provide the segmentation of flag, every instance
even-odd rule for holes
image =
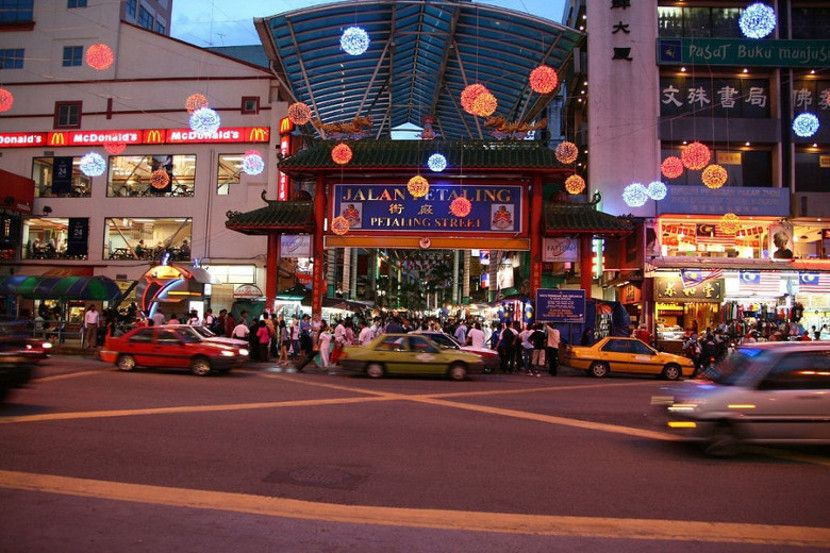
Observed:
[[[825,294],[830,293],[830,275],[827,275],[816,272],[799,272],[799,291],[802,293],[821,293]]]
[[[720,225],[709,223],[700,223],[696,225],[696,239],[699,244],[718,244],[726,246],[735,246],[735,234],[727,234],[721,231]]]
[[[781,280],[779,275],[774,273],[762,273],[761,271],[745,270],[739,271],[739,291],[744,294],[749,294],[770,297],[776,297],[782,295],[780,288],[780,284]]]
[[[723,274],[723,269],[718,269],[710,271],[706,271],[689,269],[681,269],[681,280],[684,289],[691,288],[708,281],[721,277]]]

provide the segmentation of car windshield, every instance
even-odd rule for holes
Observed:
[[[444,334],[434,333],[429,334],[425,334],[428,338],[432,340],[436,343],[443,349],[459,349],[459,347],[455,340],[449,336]]]
[[[202,341],[203,339],[199,332],[194,329],[194,327],[186,326],[178,329],[178,331],[184,341],[189,343],[198,342]]]
[[[191,329],[198,334],[205,338],[211,338],[217,336],[213,332],[206,328],[202,326],[192,326]]]
[[[769,364],[771,352],[756,348],[739,348],[727,356],[712,368],[703,370],[706,377],[718,384],[729,386],[741,386],[749,384],[755,379],[762,368]]]

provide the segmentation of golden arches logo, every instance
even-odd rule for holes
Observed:
[[[254,142],[268,142],[268,128],[256,127],[250,130],[249,135],[249,141]]]
[[[164,142],[164,135],[162,131],[157,129],[145,131],[144,143],[151,144],[160,144]]]
[[[56,146],[62,146],[66,144],[66,138],[65,133],[61,132],[51,133],[49,140],[49,145]]]
[[[294,124],[289,117],[283,117],[280,121],[279,129],[281,134],[286,134],[292,132],[294,129]]]

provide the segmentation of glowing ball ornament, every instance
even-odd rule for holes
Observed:
[[[738,231],[740,227],[740,218],[736,214],[732,213],[727,213],[722,216],[718,227],[724,234],[735,235]]]
[[[739,26],[742,32],[746,37],[756,39],[763,38],[772,33],[776,25],[776,15],[773,8],[762,3],[756,3],[747,7],[741,14],[739,20]]]
[[[12,108],[14,101],[14,97],[11,91],[4,88],[0,88],[0,112],[8,111]]]
[[[105,70],[112,66],[114,59],[114,55],[112,50],[108,45],[101,43],[97,43],[88,47],[85,54],[85,58],[87,65],[99,71]]]
[[[166,188],[170,182],[170,178],[167,172],[164,168],[154,170],[151,174],[150,179],[150,183],[153,188],[160,190]]]
[[[344,235],[349,231],[350,227],[348,220],[343,216],[336,216],[332,221],[331,225],[331,229],[334,234],[340,235]]]
[[[351,149],[347,144],[343,143],[339,143],[333,148],[331,153],[331,157],[334,162],[339,165],[345,165],[349,163],[353,157],[353,153]]]
[[[287,115],[290,121],[297,125],[304,125],[311,120],[311,110],[307,105],[301,102],[292,103],[288,108]]]
[[[264,161],[261,155],[257,150],[246,151],[242,161],[242,171],[249,175],[258,175],[262,173],[265,167]]]
[[[407,189],[413,198],[420,198],[426,196],[430,186],[428,181],[424,177],[418,176],[414,176],[407,182]]]
[[[722,187],[726,182],[728,178],[728,174],[725,168],[717,164],[713,164],[708,166],[703,170],[702,179],[703,184],[712,189],[717,189]]]
[[[344,30],[341,36],[340,41],[341,48],[350,55],[355,56],[363,54],[368,49],[370,41],[369,37],[365,30],[359,27],[353,26]]]
[[[188,96],[185,102],[185,106],[188,112],[192,113],[202,108],[205,108],[209,106],[208,98],[204,95],[199,93],[195,93]]]
[[[585,190],[586,186],[586,182],[581,176],[577,175],[570,175],[566,180],[564,185],[567,192],[573,195],[576,195],[581,193]]]
[[[467,217],[471,211],[472,205],[470,201],[466,198],[462,196],[459,196],[452,201],[450,205],[450,210],[451,214],[455,216],[460,218]]]
[[[684,166],[691,170],[700,170],[707,166],[711,158],[711,151],[707,146],[697,141],[695,141],[685,147],[681,153],[681,159]]]
[[[472,114],[484,117],[492,115],[496,111],[498,104],[497,99],[491,93],[487,92],[479,95],[472,101],[471,110]]]
[[[800,137],[811,137],[819,130],[819,119],[813,113],[800,113],[794,120],[792,124],[792,128],[796,135]]]
[[[221,122],[219,115],[213,110],[204,106],[203,108],[198,109],[191,114],[189,122],[192,130],[199,133],[210,134],[215,132],[219,129]]]
[[[680,157],[674,156],[669,156],[661,163],[661,172],[667,179],[674,179],[679,177],[683,174],[684,168],[684,164]]]
[[[480,94],[490,93],[488,89],[483,85],[478,83],[466,86],[461,94],[460,101],[461,105],[465,112],[475,115],[473,108],[473,103]]]
[[[107,165],[105,159],[99,154],[95,152],[90,152],[83,156],[80,161],[80,170],[87,176],[93,177],[102,175],[106,170]]]
[[[430,170],[434,172],[441,172],[445,170],[447,166],[447,161],[444,155],[436,153],[431,155],[428,159],[427,164]]]
[[[659,181],[653,181],[648,185],[647,189],[647,193],[650,198],[657,201],[661,200],[665,198],[667,194],[667,187],[663,182]]]
[[[648,201],[649,197],[647,190],[641,183],[633,183],[625,187],[622,194],[624,200],[627,205],[631,207],[641,207]]]
[[[556,147],[555,156],[558,161],[564,164],[568,164],[572,163],[577,159],[579,151],[577,146],[575,143],[567,141],[563,141]]]
[[[558,86],[558,77],[556,71],[551,67],[544,65],[540,65],[531,71],[529,78],[530,87],[535,92],[542,94],[547,94],[553,91]]]
[[[108,153],[112,155],[118,155],[124,152],[126,148],[126,143],[122,142],[112,142],[104,145],[104,150]]]

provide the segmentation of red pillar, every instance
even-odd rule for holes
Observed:
[[[592,235],[582,235],[579,237],[580,257],[580,283],[583,290],[585,290],[586,300],[592,298],[592,291],[593,269],[592,264],[593,260],[592,241]]]
[[[280,254],[280,248],[281,234],[274,232],[270,232],[267,236],[266,269],[266,288],[265,292],[266,300],[266,307],[272,310],[274,307],[274,303],[278,292],[277,287],[278,274]]]
[[[323,275],[324,253],[323,241],[326,206],[326,182],[324,176],[318,174],[315,186],[314,205],[313,264],[312,289],[312,317],[322,317],[322,300],[326,291]]]
[[[531,204],[530,227],[530,259],[531,263],[530,278],[531,297],[535,299],[537,290],[541,287],[542,273],[542,255],[543,239],[541,225],[543,208],[542,195],[542,180],[541,175],[537,174],[534,178],[532,189]]]

